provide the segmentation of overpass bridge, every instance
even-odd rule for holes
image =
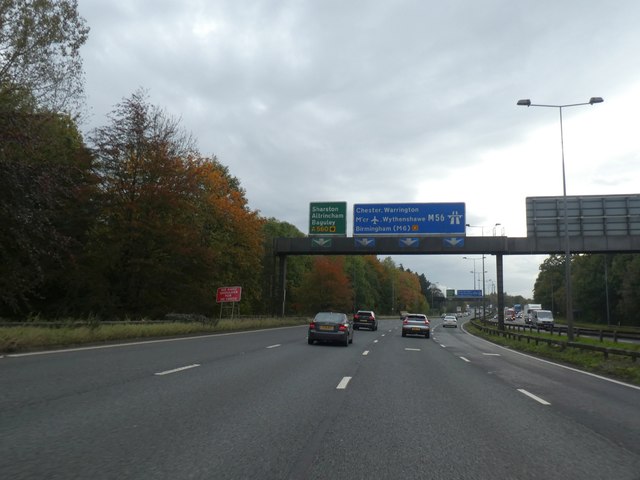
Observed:
[[[602,253],[640,253],[640,194],[598,196],[526,197],[527,236],[511,238],[505,236],[477,237],[467,236],[463,228],[465,224],[465,204],[420,204],[402,205],[408,208],[433,212],[423,218],[412,220],[405,225],[394,217],[387,231],[408,232],[376,236],[361,233],[351,238],[337,232],[346,232],[346,203],[339,209],[342,223],[336,226],[335,235],[326,234],[299,238],[275,238],[273,246],[274,254],[279,260],[278,290],[282,303],[282,315],[284,311],[286,276],[286,258],[292,255],[496,255],[499,320],[501,328],[504,320],[503,255],[516,255]],[[354,207],[354,223],[363,222],[365,226],[382,220],[379,218],[371,219],[364,213],[374,209],[376,214],[384,205],[369,209],[363,204],[359,210]],[[445,213],[434,213],[438,208],[445,209]],[[363,227],[358,232],[370,231]]]
[[[284,316],[286,275],[286,260],[289,255],[481,255],[495,255],[498,298],[498,312],[501,318],[504,310],[503,255],[512,255],[561,254],[565,252],[565,236],[541,237],[516,237],[512,238],[504,236],[481,237],[465,236],[460,237],[442,236],[414,237],[319,237],[315,236],[298,238],[275,238],[273,244],[274,255],[278,260],[278,297],[281,301],[281,314]],[[569,236],[571,253],[640,253],[640,235],[621,235],[615,236],[600,235],[596,236]]]

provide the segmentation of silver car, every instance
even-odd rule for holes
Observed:
[[[422,314],[417,314],[407,313],[402,319],[403,323],[402,328],[402,336],[411,335],[424,335],[426,339],[430,338],[430,323],[426,315]]]
[[[452,327],[457,328],[457,318],[452,315],[448,315],[444,317],[443,322],[442,324],[443,328],[448,327]]]
[[[315,341],[334,342],[338,342],[346,346],[353,342],[353,322],[345,313],[325,312],[319,312],[309,324],[308,337],[308,344],[312,345]]]

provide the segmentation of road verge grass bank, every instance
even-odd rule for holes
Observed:
[[[192,322],[152,323],[148,324],[123,322],[116,324],[102,324],[95,322],[88,324],[78,325],[74,321],[70,321],[68,326],[62,325],[55,328],[36,326],[13,326],[0,328],[0,353],[17,353],[38,350],[69,347],[120,341],[129,341],[145,339],[231,332],[301,325],[306,324],[308,319],[297,317],[295,318],[260,318],[222,319],[211,322]]]
[[[636,385],[640,385],[640,361],[633,362],[631,358],[611,354],[606,360],[602,353],[581,350],[573,348],[565,348],[555,345],[551,345],[541,342],[536,345],[535,342],[529,342],[490,334],[477,328],[472,322],[467,322],[464,326],[468,332],[508,348],[575,367],[593,373],[598,374]],[[640,350],[640,345],[632,344],[624,344],[624,348],[620,343],[608,342],[601,342],[591,339],[581,338],[576,341],[581,343],[613,348],[623,348],[636,351]],[[558,337],[543,333],[538,334],[534,333],[530,335],[542,338],[552,338],[557,340]]]

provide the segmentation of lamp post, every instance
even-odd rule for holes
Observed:
[[[485,280],[485,263],[484,265],[485,256],[486,255],[482,254],[482,296],[483,312],[483,316],[485,309],[485,285],[486,287]],[[484,236],[484,226],[480,225],[480,226],[475,225],[465,224],[466,227],[481,228],[481,235]],[[496,223],[493,228],[494,228],[494,236],[495,234],[495,227],[501,223]]]
[[[568,226],[568,206],[566,188],[566,178],[564,152],[563,129],[563,124],[562,109],[576,106],[591,105],[604,102],[602,97],[591,97],[588,102],[558,105],[544,104],[533,104],[530,99],[522,99],[517,102],[517,106],[527,106],[556,108],[559,110],[560,128],[562,171],[563,190],[564,212],[565,268],[566,309],[567,321],[567,340],[574,341],[573,320],[572,291],[571,280],[571,264],[570,241]]]
[[[496,228],[497,226],[501,226],[501,223],[495,223],[495,225],[493,227],[493,236],[496,236]]]
[[[475,261],[481,259],[482,259],[482,288],[483,310],[483,315],[484,313],[484,295],[485,291],[484,284],[484,277],[485,273],[484,266],[484,256],[483,254],[481,258],[468,257],[464,256],[463,259],[470,260],[472,260],[474,264],[473,274],[474,280],[474,291],[476,288],[476,270]],[[471,226],[467,224],[466,226]]]

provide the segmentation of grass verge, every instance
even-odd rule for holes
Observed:
[[[543,358],[552,360],[584,370],[636,385],[640,385],[640,363],[632,361],[631,357],[624,357],[610,354],[607,360],[602,353],[585,351],[573,348],[562,348],[544,343],[528,343],[524,340],[510,339],[501,336],[491,335],[475,327],[471,322],[467,322],[464,327],[468,332],[497,344],[519,351]],[[602,342],[592,339],[580,338],[577,342],[619,349],[640,350],[640,345],[608,342]],[[550,334],[538,334],[542,338],[550,338]],[[530,336],[536,336],[535,332]]]
[[[174,337],[189,335],[220,333],[300,325],[306,324],[309,320],[302,318],[271,318],[249,319],[222,319],[213,323],[204,323],[194,322],[190,323],[132,324],[127,323],[102,325],[98,323],[79,326],[70,325],[57,328],[29,326],[0,327],[0,353],[15,353],[54,348],[59,348],[119,341],[128,341],[153,338]]]

